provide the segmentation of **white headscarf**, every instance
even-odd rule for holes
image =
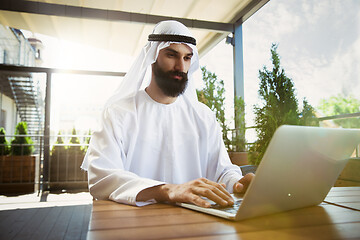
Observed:
[[[134,96],[141,89],[143,89],[149,85],[151,78],[151,66],[157,59],[160,50],[169,46],[173,43],[182,43],[188,45],[193,50],[193,54],[190,67],[188,71],[188,79],[189,79],[187,87],[183,95],[191,101],[197,101],[196,88],[195,90],[194,83],[193,74],[199,67],[199,60],[197,48],[192,44],[184,42],[162,41],[149,41],[144,47],[119,86],[112,97],[110,97],[105,106],[108,106],[113,103],[118,101],[118,100]],[[193,37],[189,30],[186,26],[179,22],[171,20],[159,22],[153,30],[153,34],[160,34]]]

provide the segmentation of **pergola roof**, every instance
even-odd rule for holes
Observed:
[[[205,53],[234,30],[235,25],[241,24],[270,0],[227,0],[223,1],[215,0],[107,0],[103,1],[89,0],[39,0],[35,1],[13,0],[1,0],[0,5],[0,24],[37,33],[48,35],[67,40],[79,42],[129,55],[135,55],[147,40],[147,36],[152,30],[155,23],[167,19],[175,19],[181,21],[191,29],[197,40],[200,54]]]

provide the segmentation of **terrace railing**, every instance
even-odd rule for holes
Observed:
[[[319,122],[322,123],[324,122],[337,120],[344,119],[358,119],[359,123],[360,121],[360,112],[355,113],[345,114],[331,116],[321,117],[318,118]],[[230,129],[229,131],[229,135],[227,135],[233,139],[236,137],[236,133],[239,132],[239,129]],[[360,144],[359,144],[356,149],[356,158],[360,158]],[[250,127],[246,127],[245,130],[245,131],[251,129],[256,129],[255,125]],[[255,143],[250,143],[246,142],[245,144],[247,147],[252,145]],[[340,127],[333,123],[332,123],[332,127]],[[233,149],[237,149],[235,148],[237,147],[232,145],[231,148]]]
[[[78,70],[58,69],[54,68],[34,67],[17,66],[13,65],[0,64],[0,77],[4,76],[8,76],[17,75],[20,73],[24,74],[43,74],[45,78],[45,97],[44,122],[42,126],[44,126],[42,138],[41,142],[42,146],[42,150],[41,151],[42,155],[39,161],[42,171],[40,176],[40,180],[39,185],[40,190],[49,190],[51,186],[51,162],[51,151],[50,147],[53,147],[50,143],[50,122],[51,100],[51,94],[52,78],[53,74],[67,74],[88,75],[97,76],[118,77],[122,77],[126,74],[123,72],[91,71],[89,70]],[[59,174],[56,179],[60,181],[57,182],[62,182],[62,178]],[[64,165],[69,164],[67,160]],[[78,174],[76,172],[76,179],[78,178]],[[74,150],[76,146],[72,146]],[[63,166],[59,162],[59,166]],[[71,174],[66,175],[69,177]]]
[[[27,193],[41,190],[45,184],[52,190],[87,190],[87,176],[86,172],[80,169],[81,164],[85,155],[86,150],[88,146],[87,141],[90,137],[89,135],[72,135],[50,136],[51,142],[60,137],[64,138],[64,142],[69,142],[68,139],[72,137],[79,138],[81,143],[77,144],[68,143],[64,144],[52,144],[49,146],[43,146],[43,135],[17,135],[17,137],[25,136],[29,137],[33,140],[34,144],[11,144],[12,147],[20,147],[20,152],[24,152],[24,149],[30,146],[34,148],[33,154],[30,156],[13,155],[9,150],[6,152],[2,150],[9,147],[9,145],[0,144],[0,194]],[[51,149],[48,167],[46,170],[44,167],[44,151],[45,147]],[[15,135],[5,135],[9,143]],[[47,181],[42,177],[46,174],[48,177]]]

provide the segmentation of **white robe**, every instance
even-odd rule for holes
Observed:
[[[103,115],[102,128],[93,134],[89,148],[82,167],[88,170],[89,187],[91,195],[98,199],[110,199],[117,202],[140,206],[155,202],[155,199],[147,202],[136,202],[136,196],[141,190],[165,183],[180,184],[202,177],[218,182],[225,183],[228,191],[232,192],[234,183],[242,177],[239,167],[231,164],[223,141],[220,127],[216,120],[214,113],[202,103],[190,103],[184,96],[179,96],[175,102],[167,105],[156,102],[142,89],[134,97],[114,103],[105,110]]]

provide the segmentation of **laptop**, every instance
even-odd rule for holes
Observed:
[[[256,217],[320,204],[324,199],[334,184],[347,162],[349,158],[360,143],[360,129],[354,129],[328,128],[316,127],[294,126],[283,125],[277,129],[270,142],[261,162],[258,167],[254,178],[249,186],[245,195],[233,195],[235,204],[233,206],[224,208],[219,206],[212,202],[213,207],[209,208],[198,207],[192,204],[182,203],[178,203],[180,206],[236,221]]]

